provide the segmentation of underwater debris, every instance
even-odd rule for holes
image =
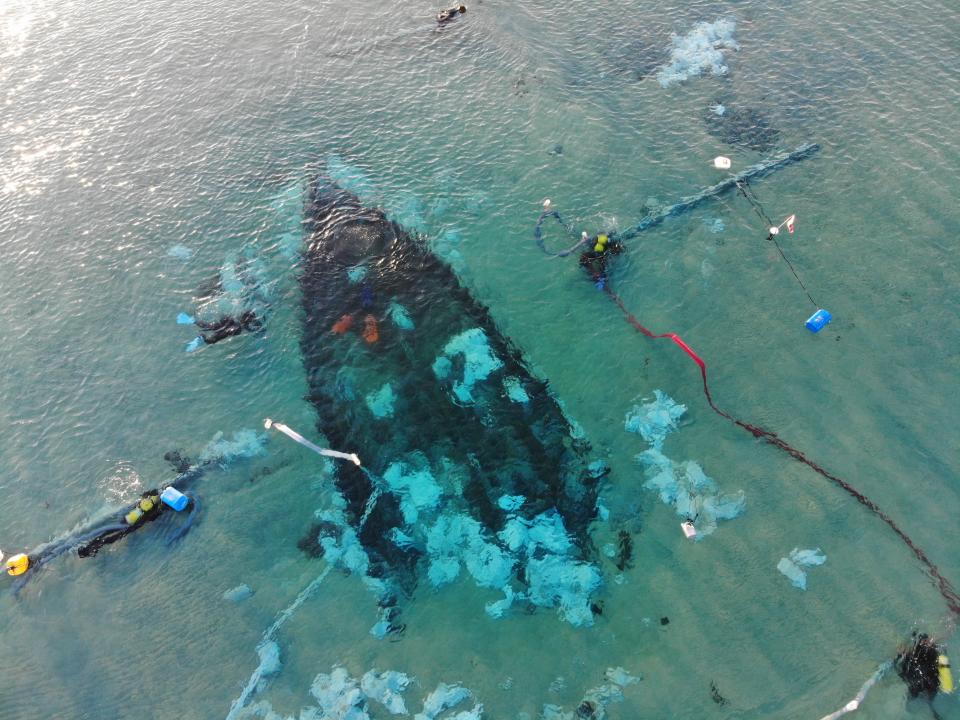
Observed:
[[[721,706],[726,705],[727,701],[722,695],[713,680],[711,680],[710,685],[710,689],[711,699],[717,704]]]
[[[428,468],[415,469],[402,462],[395,462],[388,467],[383,476],[383,480],[391,491],[400,498],[400,508],[406,524],[411,525],[417,523],[419,511],[437,508],[442,496],[442,490],[433,477]]]
[[[560,618],[577,626],[593,624],[590,595],[602,584],[599,570],[591,564],[577,560],[572,554],[575,549],[559,514],[554,510],[541,514],[530,520],[512,514],[497,537],[504,546],[485,539],[481,524],[464,514],[442,514],[427,533],[426,548],[430,561],[428,577],[433,585],[438,587],[453,581],[464,566],[479,586],[498,589],[504,592],[504,599],[486,604],[486,612],[492,617],[501,617],[516,600],[525,600],[539,607],[556,607]],[[517,576],[524,578],[527,586],[526,591],[516,589],[512,584],[515,567]],[[503,505],[519,508],[518,497],[503,498]]]
[[[719,19],[713,23],[703,22],[697,24],[685,35],[672,34],[669,61],[657,70],[656,77],[661,86],[665,88],[675,84],[682,83],[708,70],[715,75],[726,75],[728,71],[724,52],[740,49],[733,36],[736,26],[735,21],[731,19]]]
[[[703,117],[708,133],[729,145],[744,147],[759,152],[766,152],[775,148],[779,143],[780,133],[777,129],[771,126],[769,116],[753,108],[733,108],[718,105],[725,108],[723,113],[717,113],[714,105],[707,109]]]
[[[589,598],[601,583],[601,577],[598,569],[593,565],[557,555],[546,555],[543,559],[531,558],[527,561],[526,574],[529,585],[528,597],[534,604],[545,607],[556,607],[561,619],[576,626],[587,626],[593,624],[593,615]]]
[[[806,575],[805,568],[823,565],[828,557],[818,549],[801,550],[794,548],[787,557],[781,558],[777,565],[777,569],[790,580],[793,585],[802,590],[806,590]]]
[[[647,477],[644,487],[658,492],[663,503],[674,506],[678,516],[686,520],[693,520],[696,525],[696,541],[716,531],[717,521],[733,519],[742,514],[745,509],[745,497],[742,491],[729,495],[720,492],[715,482],[705,474],[699,464],[693,461],[676,463],[656,449],[651,448],[636,456]]]
[[[503,379],[503,386],[508,398],[513,402],[524,404],[529,402],[530,398],[526,391],[523,387],[519,378],[512,376],[508,376]]]
[[[625,429],[639,434],[653,446],[635,457],[647,477],[644,487],[658,492],[662,502],[675,507],[678,516],[686,520],[695,520],[697,529],[696,541],[716,530],[718,520],[735,518],[745,510],[745,498],[742,491],[732,495],[722,494],[713,480],[706,476],[699,464],[695,462],[676,463],[660,451],[666,436],[677,429],[679,420],[686,411],[686,407],[677,403],[663,392],[655,389],[653,401],[633,408],[626,416]]]
[[[520,509],[520,507],[525,503],[525,497],[521,495],[515,496],[503,495],[498,501],[498,506],[502,509],[508,512],[514,512]]]
[[[319,673],[311,684],[310,693],[318,705],[304,708],[299,715],[300,720],[369,720],[383,717],[382,713],[375,712],[370,703],[382,705],[391,715],[409,715],[403,695],[413,681],[411,677],[399,671],[370,669],[358,680],[344,667],[335,664],[329,673]],[[471,710],[442,715],[473,696],[473,692],[459,684],[448,685],[442,682],[424,698],[423,710],[413,716],[414,720],[433,720],[441,715],[446,720],[481,720],[484,706],[478,703]],[[268,701],[260,701],[231,714],[231,720],[262,718],[266,720],[295,720],[276,713]]]
[[[702,222],[708,227],[711,233],[716,234],[724,232],[726,228],[724,221],[720,218],[704,218]]]
[[[616,566],[621,572],[632,567],[633,541],[630,533],[622,529],[618,531],[618,537],[616,559]]]
[[[372,414],[379,419],[392,417],[394,413],[396,396],[390,383],[385,383],[380,389],[375,392],[369,394],[365,397],[365,401]]]
[[[198,459],[200,463],[208,463],[214,461],[221,463],[226,463],[235,459],[250,458],[265,454],[266,437],[251,429],[245,429],[232,434],[231,439],[227,440],[222,432],[218,432],[199,454]]]
[[[451,380],[452,392],[461,403],[470,403],[474,401],[472,390],[475,384],[484,380],[503,366],[503,362],[492,353],[486,334],[481,328],[472,328],[452,338],[444,347],[442,355],[438,356],[433,365],[433,372],[440,381],[447,381],[453,373],[455,360],[462,355],[462,378]]]
[[[405,330],[413,330],[415,325],[409,313],[405,307],[392,299],[387,309],[387,315],[398,329]]]
[[[331,523],[313,522],[297,543],[297,548],[304,552],[308,557],[315,558],[323,557],[324,552],[323,547],[320,543],[320,539],[322,535],[329,534],[337,531],[337,526]]]
[[[255,593],[247,584],[242,584],[224,592],[222,598],[227,601],[234,603],[238,603],[251,597]]]
[[[384,706],[392,714],[407,715],[407,710],[402,695],[411,681],[407,675],[394,671],[380,672],[374,669],[369,671],[362,676],[360,683],[361,690],[368,698]]]
[[[605,679],[614,684],[624,687],[639,683],[642,679],[642,675],[638,676],[633,676],[621,666],[614,668],[608,668],[605,672]]]
[[[587,691],[574,711],[565,711],[562,707],[552,704],[544,704],[539,720],[605,720],[607,706],[613,703],[624,701],[623,688],[638,683],[642,680],[642,676],[633,676],[621,667],[607,669],[605,673],[606,682]]]
[[[193,255],[193,249],[181,244],[177,244],[172,246],[168,249],[167,254],[170,257],[184,261],[190,260]]]
[[[280,652],[279,645],[274,641],[269,641],[258,646],[257,653],[260,660],[259,670],[261,678],[265,678],[278,674],[281,668]]]
[[[426,698],[421,712],[414,716],[414,720],[431,720],[444,711],[454,707],[472,696],[471,691],[458,684],[451,685],[441,682]]]
[[[366,699],[356,680],[350,676],[345,668],[337,666],[333,668],[330,674],[318,674],[310,688],[311,695],[317,700],[324,717],[335,718],[339,720],[369,720],[366,707]]]
[[[170,463],[174,472],[181,474],[187,472],[192,465],[190,458],[182,454],[181,450],[172,450],[164,454],[164,460]]]
[[[356,284],[362,281],[367,276],[368,268],[364,265],[358,265],[348,269],[347,272],[348,278],[351,283]]]
[[[632,410],[627,413],[625,419],[625,430],[639,434],[656,449],[660,449],[666,436],[678,428],[678,421],[686,412],[686,406],[677,403],[660,390],[654,390],[654,401],[634,406]]]

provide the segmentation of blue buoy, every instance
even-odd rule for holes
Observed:
[[[806,328],[815,334],[818,332],[831,321],[832,316],[826,309],[818,309],[815,313],[808,318],[805,323]]]
[[[168,486],[161,494],[161,501],[174,510],[178,512],[184,510],[189,503],[189,498],[172,486]]]

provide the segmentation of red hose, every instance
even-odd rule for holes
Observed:
[[[604,289],[624,315],[626,320],[637,330],[651,339],[669,338],[698,365],[702,378],[704,394],[711,409],[736,425],[751,433],[754,437],[763,439],[810,468],[840,487],[875,514],[895,532],[925,567],[945,601],[950,611],[956,615],[960,615],[960,597],[947,579],[943,576],[921,548],[874,502],[845,481],[834,475],[808,458],[799,450],[793,447],[773,432],[738,419],[716,406],[711,395],[707,379],[707,366],[701,357],[676,333],[655,334],[639,322],[636,318],[625,306],[622,300],[607,284]]]

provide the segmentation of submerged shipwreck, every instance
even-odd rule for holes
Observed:
[[[313,182],[307,202],[308,234],[300,280],[304,304],[302,350],[309,386],[309,399],[318,414],[318,427],[333,446],[351,450],[363,458],[363,468],[347,463],[337,466],[336,485],[343,502],[321,513],[302,546],[357,574],[379,597],[383,614],[372,632],[378,635],[397,630],[395,599],[411,595],[424,576],[436,588],[466,574],[478,585],[504,593],[485,605],[488,613],[498,618],[514,604],[556,608],[563,619],[576,625],[592,624],[591,594],[600,585],[600,572],[589,560],[588,526],[596,515],[598,482],[606,469],[588,460],[589,448],[543,380],[532,376],[517,348],[499,332],[486,307],[474,299],[447,264],[378,209],[365,208],[357,197],[324,176]]]

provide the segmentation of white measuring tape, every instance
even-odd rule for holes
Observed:
[[[267,418],[264,423],[265,429],[275,428],[300,444],[323,456],[332,457],[352,461],[355,465],[360,466],[361,462],[358,456],[353,453],[345,453],[334,450],[322,448],[311,442],[295,431],[282,423]]]

